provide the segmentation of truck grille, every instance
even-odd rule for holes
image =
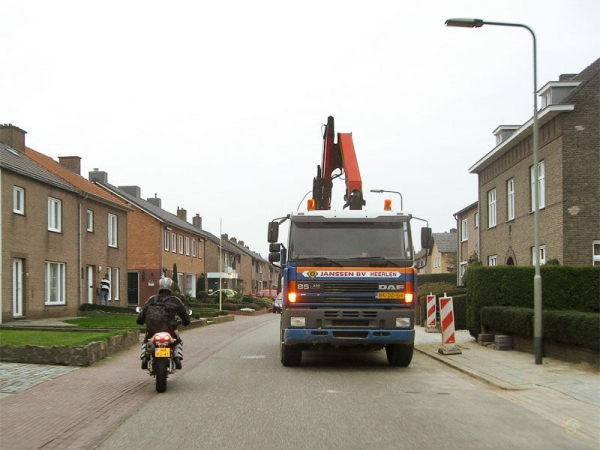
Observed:
[[[374,293],[378,292],[378,283],[351,282],[324,282],[322,290],[323,293]]]

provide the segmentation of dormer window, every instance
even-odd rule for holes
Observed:
[[[541,98],[541,110],[549,106],[559,104],[581,83],[574,81],[556,81],[554,82],[549,82],[538,91]]]
[[[500,145],[503,142],[515,132],[520,126],[514,125],[500,125],[497,129],[492,132],[496,137],[496,146]]]

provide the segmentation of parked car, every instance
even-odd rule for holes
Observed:
[[[210,296],[219,298],[219,293],[222,292],[222,297],[228,298],[233,297],[237,295],[236,291],[232,289],[218,289],[208,294],[210,295]]]
[[[277,295],[277,291],[272,289],[264,289],[260,291],[252,294],[251,295],[255,297],[264,297],[274,299],[276,299]]]
[[[272,308],[273,313],[281,313],[282,311],[282,293],[279,293],[274,301],[273,306],[273,310]]]

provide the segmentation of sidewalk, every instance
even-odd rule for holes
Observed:
[[[535,364],[534,355],[515,351],[502,351],[479,345],[476,340],[464,332],[457,332],[456,345],[462,354],[448,355],[439,354],[438,350],[443,347],[441,333],[427,333],[423,327],[416,327],[416,350],[474,378],[496,387],[500,395],[531,410],[536,412],[566,428],[569,433],[582,433],[600,442],[600,368],[587,364],[576,364],[545,357],[539,365]]]

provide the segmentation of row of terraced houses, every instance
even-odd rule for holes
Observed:
[[[82,303],[98,303],[99,281],[107,274],[110,281],[109,305],[122,307],[142,305],[156,290],[160,276],[172,277],[174,268],[181,291],[194,297],[199,289],[210,292],[222,286],[247,294],[277,287],[278,269],[245,245],[243,241],[223,235],[218,237],[202,229],[202,218],[197,214],[189,223],[186,209],[178,208],[176,215],[161,209],[161,198],[142,199],[139,186],[114,186],[109,183],[107,172],[95,169],[86,178],[80,175],[81,157],[59,157],[57,161],[25,145],[25,131],[15,125],[0,125],[1,211],[1,273],[0,281],[1,321],[6,322],[26,318],[30,319],[74,316]]]

